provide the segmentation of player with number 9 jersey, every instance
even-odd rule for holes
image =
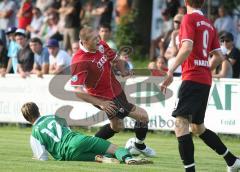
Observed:
[[[220,50],[220,46],[216,30],[208,19],[204,16],[200,10],[190,14],[185,15],[182,21],[180,28],[179,36],[180,42],[180,48],[184,41],[190,41],[194,43],[192,51],[186,60],[182,63],[182,80],[188,80],[204,84],[211,85],[212,79],[211,72],[209,66],[208,58],[210,53],[214,51]]]

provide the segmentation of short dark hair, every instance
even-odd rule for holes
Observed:
[[[35,43],[40,43],[38,44],[43,45],[41,40],[39,38],[35,37],[33,38],[32,39],[31,37],[30,42]]]
[[[203,4],[204,4],[205,0],[186,0],[186,3],[190,6],[194,8],[202,8]]]
[[[112,29],[110,25],[110,24],[107,23],[103,23],[99,25],[98,29],[100,30],[102,28],[107,28],[111,33]]]
[[[32,122],[36,120],[40,115],[39,109],[37,105],[33,102],[30,102],[26,103],[22,106],[21,111],[24,117],[27,121]]]

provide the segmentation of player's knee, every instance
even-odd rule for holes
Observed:
[[[116,132],[117,133],[124,129],[124,126],[122,122],[117,122],[119,123],[111,124],[111,126],[112,130]]]
[[[205,127],[201,125],[191,124],[191,130],[194,135],[200,135],[205,131]]]
[[[183,135],[187,134],[188,132],[189,134],[189,124],[187,120],[183,118],[176,118],[175,125],[175,133],[177,137]]]

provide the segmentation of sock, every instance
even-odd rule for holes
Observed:
[[[125,162],[126,159],[131,158],[132,158],[132,157],[129,153],[127,149],[120,147],[115,151],[115,153],[114,154],[119,161],[121,161]]]
[[[191,134],[187,134],[177,138],[178,140],[178,145],[180,156],[183,162],[184,166],[186,172],[195,172],[194,155],[194,146]]]
[[[215,133],[208,129],[206,129],[204,133],[199,136],[204,142],[207,145],[217,153],[217,154],[222,155],[226,162],[228,166],[232,166],[235,162],[237,158],[230,152],[220,139]]]
[[[142,150],[146,148],[146,145],[144,144],[144,140],[146,136],[148,129],[148,123],[144,123],[139,121],[136,121],[135,124],[134,128],[136,136],[136,140],[135,145],[138,149]]]
[[[113,130],[112,129],[110,126],[110,124],[107,124],[102,127],[101,128],[95,135],[95,137],[98,137],[106,140],[112,137],[112,135],[113,137],[115,133],[118,133]]]

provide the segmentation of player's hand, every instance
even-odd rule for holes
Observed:
[[[102,101],[100,105],[99,105],[101,109],[107,113],[110,118],[116,115],[116,112],[117,108],[115,104],[113,103],[115,102],[109,101],[103,101],[103,103]]]
[[[173,73],[169,70],[167,73],[167,74],[161,86],[160,87],[161,92],[163,92],[163,94],[166,94],[167,87],[172,83],[173,79]]]

